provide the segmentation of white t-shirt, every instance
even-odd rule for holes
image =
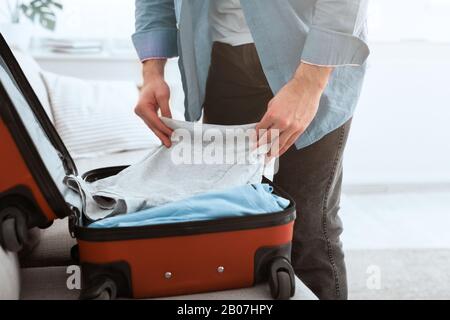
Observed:
[[[253,43],[253,39],[247,24],[241,7],[240,0],[210,0],[209,18],[212,31],[212,40],[229,44],[235,46],[249,43]]]

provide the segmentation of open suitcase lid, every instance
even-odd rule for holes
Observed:
[[[23,157],[35,179],[42,189],[46,190],[46,194],[50,195],[47,199],[59,217],[69,215],[67,203],[78,207],[78,202],[72,191],[63,182],[65,175],[77,175],[77,168],[72,158],[40,102],[4,38],[0,32],[0,116],[11,133]]]

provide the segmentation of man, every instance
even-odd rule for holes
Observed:
[[[136,0],[136,32],[133,36],[133,41],[143,65],[144,85],[135,111],[147,124],[166,146],[170,146],[170,130],[159,120],[158,109],[163,116],[170,117],[169,88],[164,79],[164,67],[167,58],[178,56],[185,94],[186,119],[191,122],[199,119],[204,109],[204,122],[225,125],[259,122],[257,129],[279,129],[279,151],[269,156],[279,156],[279,170],[273,181],[293,196],[299,209],[294,231],[292,261],[296,274],[320,299],[347,299],[347,284],[343,250],[339,237],[343,229],[338,213],[342,179],[342,157],[348,134],[352,115],[358,99],[365,71],[365,61],[370,52],[366,43],[366,22],[367,0],[240,0]]]

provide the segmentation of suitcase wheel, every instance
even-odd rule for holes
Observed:
[[[285,258],[277,258],[270,264],[269,282],[271,294],[274,299],[281,300],[287,300],[295,294],[295,275],[292,267],[289,261]]]
[[[3,209],[0,213],[0,217],[2,217],[0,233],[0,243],[3,248],[8,251],[14,252],[18,252],[22,249],[27,237],[27,228],[25,216],[20,210],[14,207],[10,207]]]
[[[111,279],[107,277],[98,277],[92,281],[90,287],[83,289],[80,296],[80,300],[115,300],[117,293],[117,286],[115,282]]]

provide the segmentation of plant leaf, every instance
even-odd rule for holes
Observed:
[[[63,5],[62,4],[57,2],[53,2],[53,5],[57,8],[61,10],[63,9]]]
[[[63,6],[62,4],[56,1],[52,0],[32,0],[28,5],[22,4],[20,7],[26,17],[30,19],[33,22],[35,22],[36,18],[39,18],[39,23],[45,28],[49,30],[54,30],[56,25],[56,15],[54,9],[62,10]]]
[[[47,14],[42,14],[39,21],[42,27],[52,31],[55,29],[56,25],[56,16],[53,14],[55,13],[45,13]]]

